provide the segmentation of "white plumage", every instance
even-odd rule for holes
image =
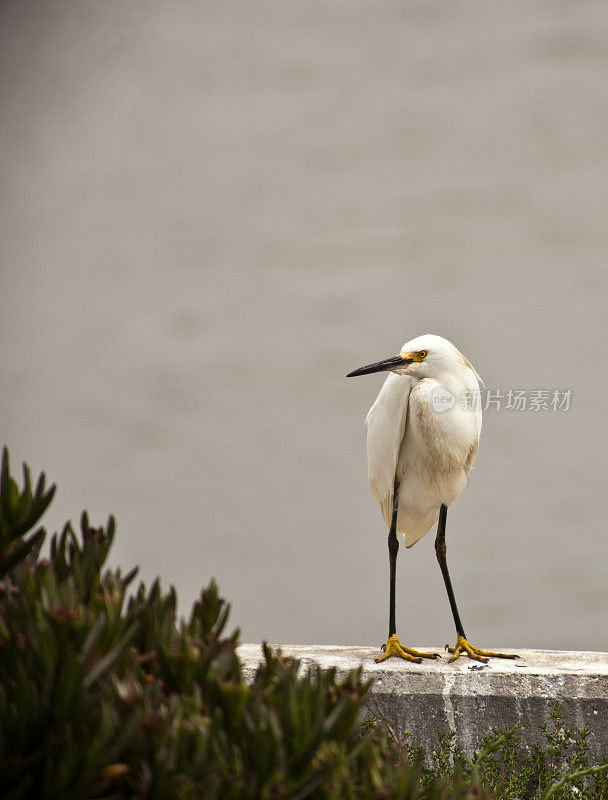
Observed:
[[[354,370],[347,377],[386,371],[390,373],[367,417],[367,445],[369,478],[373,496],[379,503],[388,529],[389,577],[389,621],[388,640],[376,662],[381,662],[392,656],[418,663],[425,659],[440,658],[437,652],[424,652],[405,647],[397,638],[395,604],[397,555],[399,548],[398,533],[402,533],[407,547],[411,547],[438,521],[435,551],[442,573],[457,633],[456,646],[448,648],[454,660],[464,653],[472,659],[486,663],[489,657],[517,658],[516,654],[482,650],[474,646],[467,640],[457,607],[447,563],[446,524],[448,508],[466,487],[468,475],[477,454],[482,420],[480,404],[480,378],[465,356],[450,342],[439,336],[427,334],[405,343],[398,355]]]
[[[437,520],[441,503],[449,507],[464,489],[470,469],[476,457],[482,420],[479,403],[471,402],[479,392],[478,375],[465,357],[447,340],[437,335],[427,334],[404,343],[400,355],[427,352],[423,360],[404,363],[388,376],[367,416],[367,448],[369,480],[373,496],[379,504],[386,524],[390,527],[395,478],[400,486],[397,531],[403,534],[406,546],[410,547],[426,534]]]

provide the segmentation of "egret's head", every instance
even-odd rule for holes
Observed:
[[[395,370],[401,374],[407,374],[417,378],[437,378],[443,373],[452,371],[462,365],[462,358],[458,350],[447,340],[442,337],[431,334],[425,334],[405,343],[401,349],[399,356],[406,367]]]
[[[348,374],[349,377],[383,371],[389,371],[404,375],[409,375],[417,379],[428,378],[439,378],[447,373],[456,373],[467,367],[473,369],[467,360],[452,343],[440,336],[432,334],[425,334],[409,341],[404,344],[398,356],[393,357],[360,368]]]

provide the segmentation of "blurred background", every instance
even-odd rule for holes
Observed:
[[[345,380],[346,371],[396,353],[405,340],[430,331],[454,340],[492,389],[573,390],[569,411],[488,411],[471,484],[450,512],[447,534],[450,567],[465,628],[477,646],[607,649],[608,591],[606,580],[606,252],[608,248],[608,10],[602,1],[529,0],[500,4],[445,0],[286,2],[117,0],[2,0],[0,7],[1,116],[0,311],[0,439],[9,446],[14,469],[23,459],[59,485],[46,521],[52,530],[87,507],[94,521],[116,513],[119,527],[112,561],[177,587],[183,613],[213,575],[230,602],[244,641],[381,645],[386,636],[388,603],[387,531],[367,486],[364,419],[384,376]],[[399,556],[397,623],[401,638],[409,644],[442,646],[456,635],[430,535]]]

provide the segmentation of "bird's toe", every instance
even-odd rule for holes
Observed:
[[[470,658],[485,664],[488,663],[488,658],[497,658],[514,659],[520,657],[516,654],[508,654],[492,651],[486,651],[471,645],[465,637],[458,634],[455,647],[446,646],[446,649],[453,655],[450,659],[450,663],[456,660],[464,653]]]
[[[424,658],[434,659],[439,657],[439,654],[430,652],[423,652],[403,646],[396,635],[392,635],[384,646],[382,655],[375,659],[376,663],[382,662],[391,656],[395,656],[414,663],[421,663]]]

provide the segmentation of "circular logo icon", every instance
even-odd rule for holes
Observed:
[[[443,387],[437,386],[432,390],[432,405],[434,411],[440,413],[448,410],[453,407],[455,400],[454,395]]]

